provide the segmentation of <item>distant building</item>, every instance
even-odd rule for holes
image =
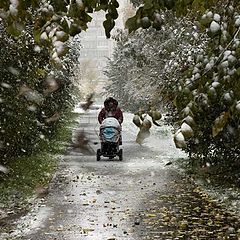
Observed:
[[[102,92],[102,87],[106,84],[107,80],[106,76],[104,75],[103,71],[106,66],[108,58],[111,58],[114,48],[115,43],[113,39],[107,39],[105,34],[105,30],[103,26],[103,22],[105,19],[105,11],[99,11],[91,14],[93,20],[89,23],[87,31],[80,34],[80,38],[82,47],[80,55],[80,69],[83,62],[84,62],[83,66],[86,67],[86,62],[92,62],[87,66],[92,69],[89,71],[97,74],[97,79],[91,83],[97,85],[96,92]],[[124,12],[123,10],[125,6],[129,1],[127,0],[119,0],[120,6],[118,10],[119,14],[119,18],[116,22],[115,28],[123,28],[123,18]],[[89,81],[89,79],[80,79],[84,81]]]
[[[81,43],[82,47],[80,54],[80,63],[86,61],[90,61],[93,63],[88,67],[92,67],[91,71],[96,73],[98,77],[97,77],[96,81],[98,84],[98,88],[97,90],[101,91],[102,87],[106,81],[106,77],[103,73],[103,70],[107,63],[107,58],[111,58],[113,52],[114,46],[114,40],[106,38],[105,31],[103,26],[103,22],[105,19],[105,12],[99,12],[92,14],[93,20],[89,23],[87,31],[80,34]]]

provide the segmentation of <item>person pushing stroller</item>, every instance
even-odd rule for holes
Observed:
[[[111,97],[108,97],[104,102],[104,107],[100,112],[98,115],[98,120],[101,125],[100,127],[100,131],[101,149],[97,149],[97,159],[99,162],[101,155],[102,155],[111,159],[118,155],[120,160],[122,160],[122,149],[119,149],[119,145],[122,145],[121,130],[121,125],[123,121],[123,114],[121,110],[118,106],[118,104],[117,100]]]

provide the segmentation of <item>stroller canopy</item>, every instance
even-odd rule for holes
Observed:
[[[107,117],[109,118],[104,119],[101,125],[101,128],[109,127],[113,127],[119,129],[117,128],[121,128],[120,124],[116,118],[112,117]]]

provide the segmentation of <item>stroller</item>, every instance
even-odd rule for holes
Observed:
[[[109,118],[105,118],[100,127],[100,133],[101,149],[97,149],[97,161],[101,160],[101,156],[108,157],[110,158],[108,159],[112,159],[117,156],[118,156],[120,161],[122,161],[122,156],[123,152],[122,149],[119,149],[119,145],[121,140],[121,126],[116,118],[112,117],[107,117]]]

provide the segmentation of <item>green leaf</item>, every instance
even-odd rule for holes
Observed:
[[[237,72],[236,72],[239,77],[240,75],[240,66],[238,69],[237,67]]]
[[[50,0],[50,3],[55,7],[53,8],[57,11],[55,12],[67,12],[67,6],[68,4],[63,0]]]
[[[9,1],[7,0],[1,0],[0,3],[0,8],[2,8],[6,10],[9,8]]]
[[[34,30],[33,32],[33,36],[36,43],[39,44],[40,44],[40,40],[41,32],[38,28],[38,30]]]
[[[192,4],[193,7],[202,9],[203,7],[204,9],[204,1],[200,0],[194,0]]]
[[[102,10],[106,11],[108,8],[108,0],[100,0],[100,3],[98,4],[96,4],[95,10],[98,11]]]
[[[74,36],[80,33],[81,31],[81,27],[75,23],[74,23],[72,24],[71,25],[71,26],[69,30],[69,32],[70,36]]]
[[[119,6],[119,4],[117,0],[112,0],[112,3],[115,8],[118,8]]]
[[[174,8],[175,6],[175,0],[164,0],[164,4],[167,9],[170,10]],[[177,2],[179,3],[178,4],[182,5],[182,0],[181,0]]]
[[[105,29],[105,33],[108,39],[109,37],[110,39],[110,33],[111,31],[115,25],[115,23],[113,19],[106,19],[103,23],[103,25]]]
[[[78,18],[80,14],[81,13],[79,8],[77,4],[78,3],[74,3],[72,4],[71,4],[69,8],[68,15],[74,18]]]
[[[211,22],[212,22],[212,19],[208,18],[204,18],[206,19],[202,19],[199,21],[201,25],[203,25],[205,27],[209,27]]]
[[[88,7],[90,7],[95,8],[98,2],[97,0],[84,0],[84,4]]]
[[[38,6],[39,6],[39,1],[37,0],[31,0],[30,2],[31,4],[30,5],[34,8]]]
[[[85,12],[82,11],[80,16],[77,18],[82,21],[86,24],[86,23],[91,22],[92,18],[92,17]]]
[[[126,26],[128,29],[130,33],[138,29],[137,19],[135,15],[134,17],[130,18],[126,21]]]
[[[111,18],[116,19],[118,18],[118,13],[115,7],[114,6],[110,6],[109,11],[110,16],[111,14]]]
[[[8,25],[7,29],[6,29],[8,33],[16,37],[20,36],[21,35],[21,31],[18,29],[14,23],[13,23],[9,25]]]
[[[153,7],[153,1],[151,0],[145,0],[144,3],[144,9],[147,9],[145,10],[150,9]]]

